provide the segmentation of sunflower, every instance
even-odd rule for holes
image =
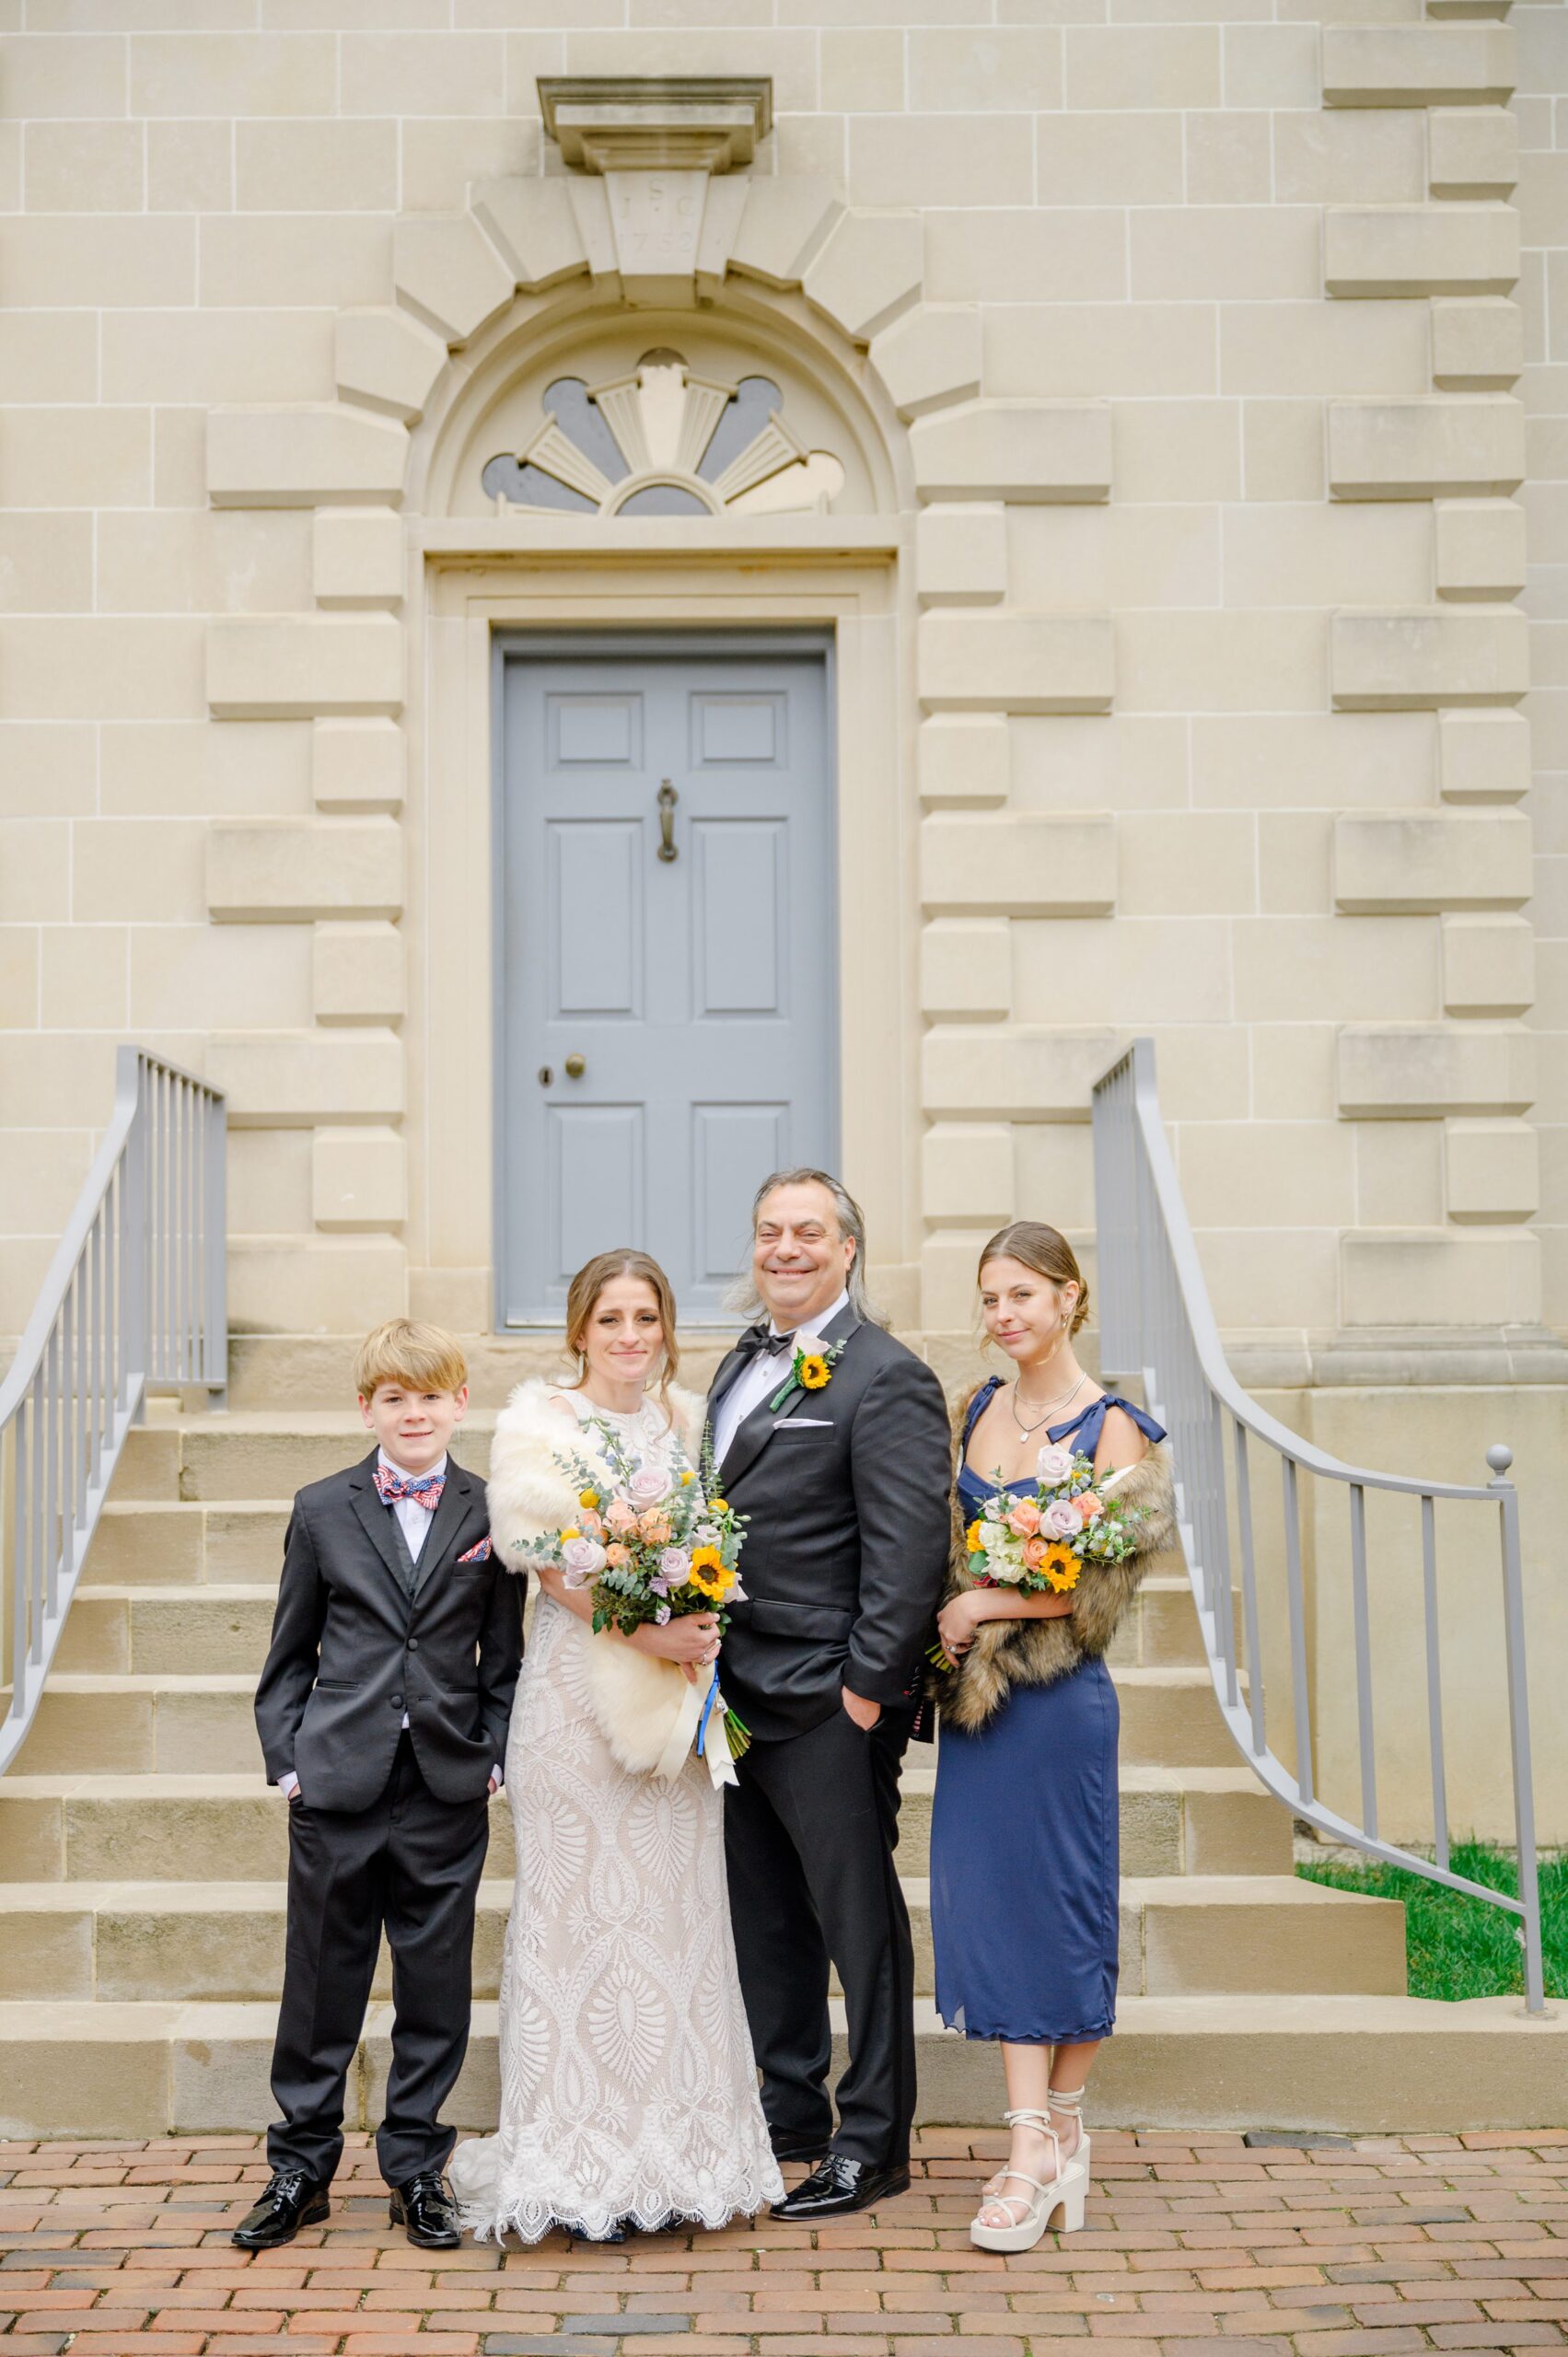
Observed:
[[[725,1566],[718,1550],[711,1547],[703,1547],[694,1551],[688,1575],[690,1583],[712,1601],[718,1602],[727,1594],[734,1582],[734,1573]]]
[[[802,1358],[798,1378],[803,1388],[809,1390],[817,1390],[826,1386],[830,1378],[830,1368],[826,1359],[818,1354]]]
[[[1081,1567],[1079,1560],[1066,1544],[1056,1540],[1049,1548],[1039,1567],[1054,1592],[1065,1593],[1078,1584]]]
[[[599,1493],[590,1487],[582,1491],[578,1495],[577,1502],[580,1507],[586,1511],[592,1511],[597,1509],[599,1504]]]
[[[984,1551],[984,1544],[981,1521],[977,1517],[968,1527],[966,1533],[966,1543],[968,1550],[971,1555]]]

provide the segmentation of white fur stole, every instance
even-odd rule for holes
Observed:
[[[572,1469],[578,1462],[590,1468],[597,1487],[613,1490],[614,1475],[591,1426],[574,1426],[551,1401],[561,1387],[532,1377],[515,1389],[496,1423],[487,1494],[492,1542],[510,1570],[527,1569],[517,1546],[573,1524],[578,1512],[580,1482]],[[662,1767],[680,1722],[691,1714],[691,1697],[705,1689],[690,1685],[675,1664],[656,1659],[606,1636],[595,1637],[586,1621],[575,1621],[575,1631],[593,1713],[618,1765],[632,1774],[647,1774]],[[698,1463],[704,1412],[703,1399],[671,1385],[668,1400],[688,1459]],[[665,1774],[679,1773],[691,1748],[689,1736],[673,1766],[663,1765]]]

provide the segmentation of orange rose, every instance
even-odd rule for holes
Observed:
[[[1048,1541],[1037,1533],[1026,1539],[1022,1551],[1026,1566],[1031,1570],[1037,1569],[1044,1560],[1049,1550]]]
[[[1100,1515],[1104,1510],[1102,1501],[1090,1490],[1080,1494],[1074,1502],[1078,1508],[1082,1520],[1086,1523]]]
[[[1007,1516],[1007,1527],[1016,1536],[1027,1538],[1033,1536],[1039,1531],[1040,1524],[1040,1509],[1033,1500],[1022,1499],[1013,1506]]]
[[[606,1550],[606,1560],[608,1564],[617,1566],[625,1564],[630,1559],[629,1550],[623,1545],[617,1543],[608,1547]]]

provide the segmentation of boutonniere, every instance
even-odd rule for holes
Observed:
[[[826,1387],[831,1377],[832,1370],[845,1345],[843,1341],[825,1345],[814,1335],[807,1333],[797,1336],[789,1376],[770,1402],[770,1410],[775,1412],[797,1390],[817,1391]]]

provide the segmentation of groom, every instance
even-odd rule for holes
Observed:
[[[722,1659],[725,1693],[754,1736],[725,1805],[728,1883],[740,1976],[775,2154],[819,2163],[772,2214],[809,2222],[854,2212],[905,2189],[916,2091],[910,1921],[894,1868],[900,1759],[910,1736],[917,1680],[941,1590],[949,1543],[950,1434],[943,1392],[934,1372],[875,1322],[863,1287],[864,1221],[854,1200],[826,1172],[796,1168],[769,1178],[753,1203],[752,1282],[765,1313],[721,1364],[708,1405],[724,1494],[748,1520],[742,1570],[747,1599],[733,1606]],[[838,2127],[828,2093],[830,1967],[837,1967],[847,2013],[849,2061],[836,2089]]]

